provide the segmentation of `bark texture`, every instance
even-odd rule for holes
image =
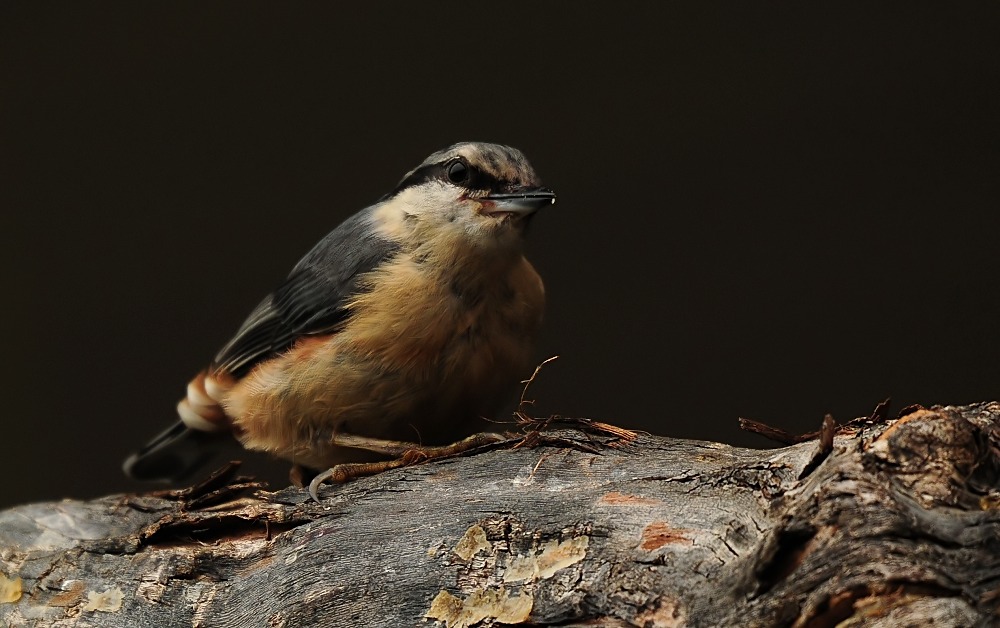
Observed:
[[[715,443],[642,436],[632,444],[591,451],[556,445],[494,449],[469,456],[408,467],[325,489],[318,505],[297,488],[235,496],[238,486],[206,486],[186,494],[118,495],[95,500],[32,504],[0,512],[0,625],[89,626],[646,626],[971,626],[1000,624],[1000,403],[917,409],[896,420],[857,420],[819,439],[771,450],[749,450]],[[594,437],[566,429],[555,434],[565,446],[572,440],[590,447]]]

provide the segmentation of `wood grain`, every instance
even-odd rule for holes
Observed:
[[[883,419],[834,437],[831,449],[813,440],[771,450],[742,449],[716,443],[643,436],[629,446],[592,451],[548,446],[507,448],[409,467],[323,490],[323,504],[312,503],[301,490],[259,491],[236,497],[224,491],[207,500],[185,495],[117,495],[94,500],[24,505],[0,512],[0,624],[54,626],[488,626],[506,624],[541,626],[823,626],[995,625],[1000,599],[1000,403],[919,409],[898,420]],[[555,436],[593,446],[593,437],[565,429]]]

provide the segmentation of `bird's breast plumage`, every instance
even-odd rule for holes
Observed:
[[[245,446],[266,451],[316,467],[338,463],[345,452],[327,444],[337,431],[372,437],[430,441],[454,437],[461,425],[491,410],[530,367],[534,338],[541,321],[545,298],[541,278],[521,254],[477,268],[442,265],[416,252],[403,252],[366,275],[362,290],[346,303],[348,316],[343,326],[332,334],[302,337],[287,353],[259,365],[228,392],[223,404]]]

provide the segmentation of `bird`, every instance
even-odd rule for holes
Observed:
[[[530,365],[546,302],[542,278],[525,256],[526,229],[537,211],[556,202],[555,192],[543,186],[522,151],[506,145],[464,141],[430,155],[377,202],[356,212],[319,241],[257,306],[209,364],[192,379],[177,407],[178,420],[123,462],[126,475],[139,480],[180,481],[206,462],[223,437],[233,434],[246,450],[266,452],[318,473],[308,488],[316,500],[319,483],[395,466],[489,441],[491,435],[479,435],[435,448],[427,445],[467,432],[474,421],[499,407]],[[363,451],[396,457],[391,463],[352,462],[364,457]]]

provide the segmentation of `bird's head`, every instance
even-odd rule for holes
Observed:
[[[530,218],[537,210],[555,202],[555,193],[541,186],[538,177],[522,153],[517,149],[497,144],[467,142],[457,144],[431,155],[403,178],[393,191],[384,198],[384,207],[404,222],[403,229],[419,237],[435,234],[451,234],[478,245],[496,245],[513,244],[519,241]]]

